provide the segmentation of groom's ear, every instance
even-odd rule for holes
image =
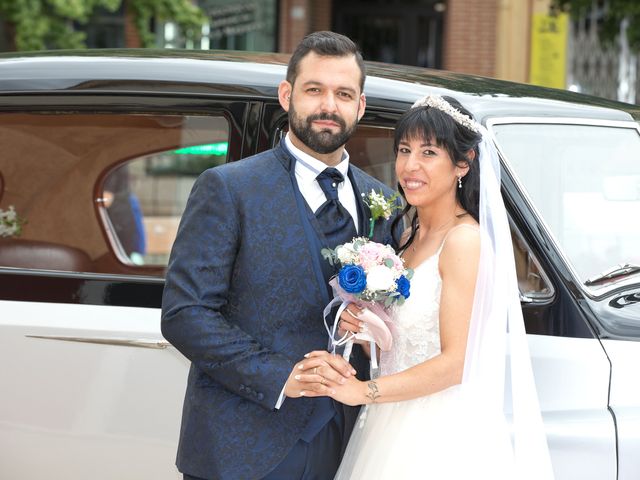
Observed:
[[[359,98],[358,117],[358,121],[362,120],[361,119],[364,115],[366,107],[366,97],[364,93],[361,93]]]
[[[287,112],[289,111],[291,93],[292,91],[292,85],[288,81],[284,80],[279,83],[278,89],[278,96],[279,102],[283,109]]]

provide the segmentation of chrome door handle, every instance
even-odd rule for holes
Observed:
[[[122,346],[157,349],[165,349],[170,346],[170,343],[164,340],[146,339],[122,339],[98,337],[76,337],[66,336],[44,335],[24,335],[28,338],[63,341],[83,343],[88,343],[104,345]]]

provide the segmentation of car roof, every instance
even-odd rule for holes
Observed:
[[[127,50],[86,50],[0,54],[0,95],[56,93],[120,93],[178,95],[190,94],[215,95],[224,94],[229,96],[276,99],[278,83],[285,77],[289,55],[274,53],[217,51],[125,49]],[[515,117],[541,117],[578,118],[627,121],[640,118],[640,107],[573,92],[438,70],[366,61],[367,73],[365,88],[368,105],[395,111],[404,111],[415,99],[428,94],[449,95],[456,98],[482,122],[490,118]]]

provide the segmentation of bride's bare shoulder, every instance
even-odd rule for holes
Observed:
[[[479,226],[475,223],[463,223],[452,228],[447,234],[443,242],[440,265],[461,262],[470,262],[470,264],[477,263],[480,252],[480,238],[481,238]]]

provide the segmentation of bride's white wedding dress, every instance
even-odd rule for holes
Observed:
[[[488,414],[488,409],[480,407],[459,393],[462,387],[458,385],[428,396],[402,402],[374,404],[362,408],[361,419],[357,422],[338,472],[335,478],[340,480],[409,479],[449,480],[480,479],[513,479],[509,434],[500,410],[496,408],[494,414]],[[393,311],[393,345],[390,351],[382,353],[380,364],[381,376],[397,373],[440,354],[439,319],[439,303],[442,283],[437,266],[442,245],[437,253],[416,267],[411,282],[411,295],[404,304]]]

